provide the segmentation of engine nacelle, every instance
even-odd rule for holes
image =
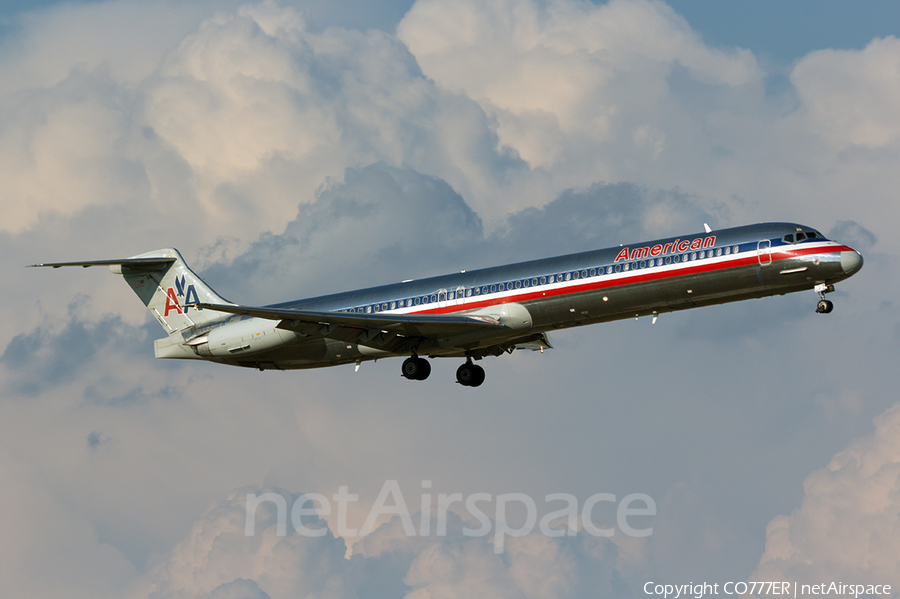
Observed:
[[[187,342],[198,355],[216,357],[232,357],[265,351],[297,341],[303,336],[294,332],[276,328],[277,321],[255,318],[250,318],[226,324],[211,330],[205,335]]]
[[[531,329],[533,325],[532,317],[528,310],[523,305],[516,303],[505,303],[481,308],[465,314],[470,315],[474,315],[485,316],[496,320],[508,328],[517,331],[522,331]]]

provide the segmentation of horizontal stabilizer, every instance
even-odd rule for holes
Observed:
[[[153,258],[132,258],[113,260],[104,260],[73,262],[43,263],[30,265],[30,267],[48,267],[57,268],[69,266],[80,266],[84,268],[95,266],[126,266],[132,268],[148,268],[155,269],[175,262],[177,258],[167,257],[155,257]]]
[[[78,266],[85,268],[96,266],[107,266],[112,273],[123,276],[125,281],[169,335],[197,329],[210,323],[227,319],[228,315],[211,311],[193,310],[187,308],[187,304],[200,302],[223,303],[227,301],[220,297],[189,268],[175,248],[165,248],[126,258],[70,262],[59,262],[35,264],[30,266],[56,268]]]

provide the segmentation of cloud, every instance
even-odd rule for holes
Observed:
[[[840,147],[854,145],[877,148],[896,144],[900,136],[900,123],[896,118],[900,104],[900,41],[894,36],[873,39],[863,50],[845,50],[829,49],[812,52],[798,62],[791,75],[791,79],[816,131]]]
[[[404,45],[388,34],[374,29],[364,33],[334,27],[312,33],[298,10],[271,2],[251,4],[206,20],[195,30],[173,41],[164,53],[154,43],[141,49],[154,65],[150,70],[130,66],[131,62],[64,61],[40,82],[30,81],[0,94],[0,154],[5,184],[0,200],[11,206],[1,228],[20,233],[48,214],[71,216],[94,206],[144,206],[154,222],[166,222],[178,232],[207,231],[202,242],[212,243],[218,238],[279,229],[328,177],[339,178],[346,168],[381,162],[394,166],[410,166],[427,175],[443,178],[480,206],[489,206],[513,173],[528,170],[515,155],[500,147],[490,120],[476,103],[464,96],[442,92],[424,76]],[[107,5],[130,26],[141,22],[151,8],[128,1]],[[56,14],[30,23],[28,31],[37,38],[61,27]],[[18,59],[7,59],[7,69],[22,69],[39,51],[26,46]],[[65,9],[76,23],[97,14],[97,7],[74,6]],[[162,11],[152,18],[176,20],[179,13]]]
[[[19,395],[35,396],[52,387],[70,382],[81,374],[84,367],[93,361],[98,351],[125,353],[133,357],[145,354],[149,337],[146,330],[126,324],[117,315],[106,315],[98,321],[86,320],[82,313],[84,305],[71,304],[67,318],[62,322],[46,321],[31,331],[13,337],[0,356],[0,362],[9,374],[7,390]]]
[[[838,240],[849,245],[855,249],[862,251],[870,250],[877,244],[878,240],[876,236],[870,231],[856,222],[851,220],[839,221],[828,233],[829,238]]]
[[[889,584],[894,588],[900,587],[897,565],[900,546],[896,532],[900,521],[900,405],[895,405],[874,420],[875,430],[870,434],[854,441],[844,450],[835,455],[829,464],[805,478],[803,503],[788,516],[779,516],[771,520],[766,530],[766,547],[752,578],[756,580],[787,580],[810,584],[836,580],[857,584]]]
[[[345,544],[330,533],[315,538],[295,533],[289,514],[286,534],[278,534],[278,507],[270,500],[257,506],[253,535],[245,535],[246,493],[262,497],[265,492],[284,498],[289,513],[298,496],[275,488],[239,489],[195,520],[187,537],[137,586],[158,599],[241,597],[278,599],[299,596],[440,598],[467,596],[515,597],[540,599],[606,596],[628,596],[627,586],[616,568],[618,552],[613,542],[581,533],[573,537],[550,537],[535,533],[508,539],[506,554],[497,555],[488,537],[468,537],[463,534],[464,522],[451,512],[446,536],[411,537],[403,534],[399,516],[383,524],[360,542],[360,548],[351,558],[344,558]],[[324,522],[313,517],[304,525],[316,529]]]
[[[609,165],[593,164],[582,153],[603,151],[610,142],[627,155],[648,154],[656,157],[667,144],[666,126],[653,113],[671,108],[667,79],[680,64],[694,81],[713,86],[739,87],[759,81],[762,74],[748,51],[727,52],[706,47],[683,19],[664,3],[614,1],[602,5],[564,0],[543,3],[527,1],[460,2],[449,4],[435,0],[417,1],[398,27],[398,35],[409,47],[426,74],[446,90],[460,91],[479,102],[488,114],[497,119],[500,142],[513,148],[534,168],[558,169],[564,165],[602,179]]]

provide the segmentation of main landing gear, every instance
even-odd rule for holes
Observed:
[[[426,360],[413,355],[413,356],[403,361],[402,368],[402,376],[410,380],[419,380],[419,381],[427,379],[431,372],[431,364]]]
[[[485,373],[483,368],[478,365],[474,364],[469,360],[458,368],[456,375],[458,383],[464,386],[477,387],[481,385],[485,379]]]
[[[834,286],[832,285],[818,284],[814,289],[819,295],[820,299],[816,308],[816,313],[822,313],[826,314],[832,312],[833,308],[833,303],[830,301],[825,299],[825,293],[828,292],[834,291]]]
[[[431,373],[431,364],[426,360],[414,355],[404,360],[402,367],[402,376],[410,380],[425,380]],[[458,368],[456,375],[458,383],[464,386],[477,387],[481,385],[485,379],[485,372],[482,367],[472,363],[470,359]]]

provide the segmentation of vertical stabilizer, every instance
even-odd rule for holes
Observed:
[[[178,251],[174,247],[145,253],[110,265],[110,270],[115,273],[122,274],[125,280],[169,334],[191,329],[231,316],[227,314],[190,306],[194,303],[232,303],[223,299],[189,268]]]

